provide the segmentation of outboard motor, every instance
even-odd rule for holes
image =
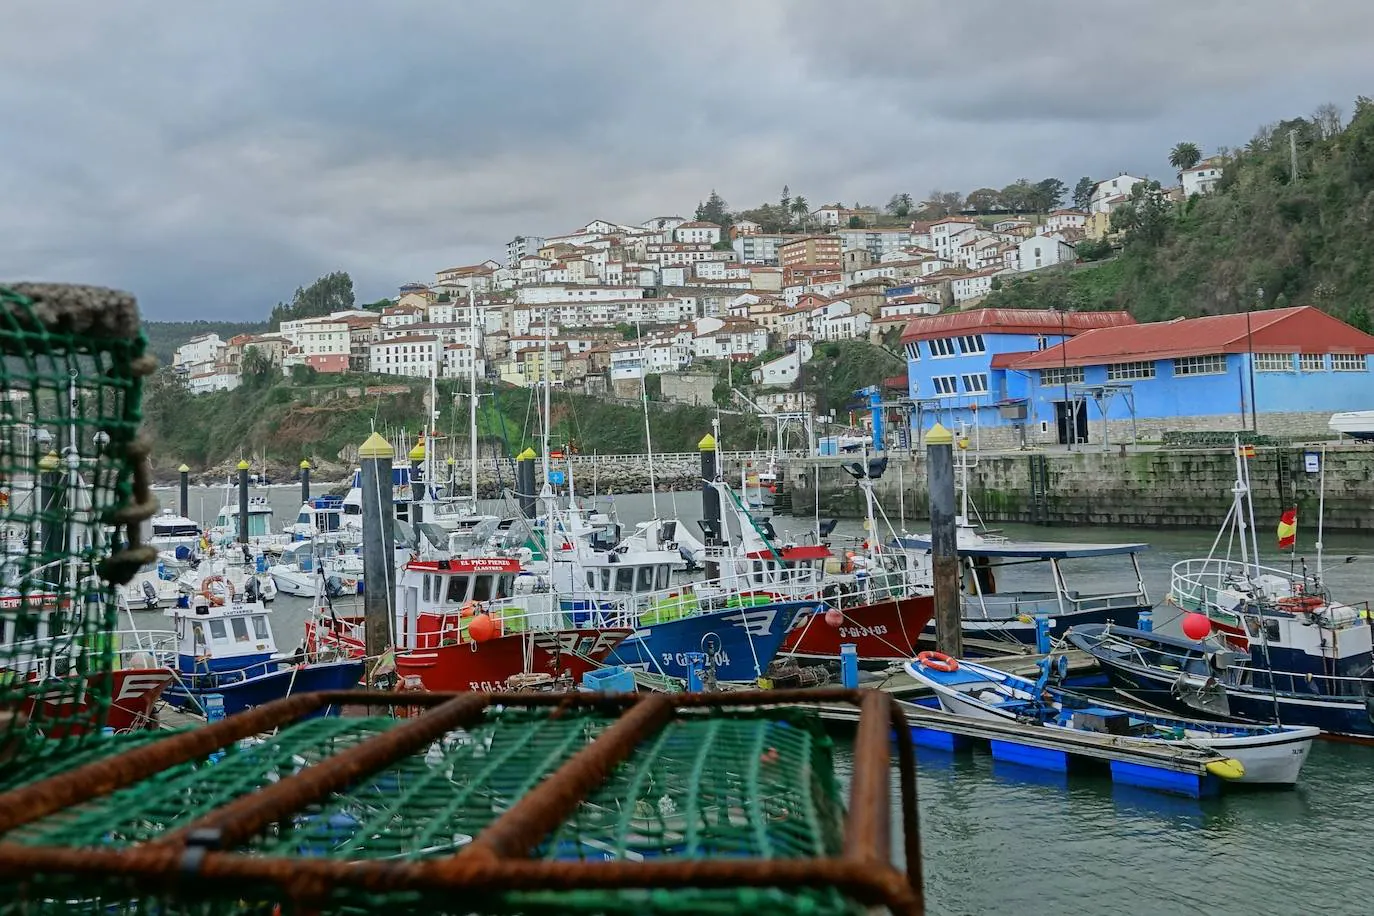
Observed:
[[[252,565],[253,559],[249,545],[243,544],[241,547],[244,565]]]
[[[248,576],[245,586],[245,597],[248,602],[257,602],[261,600],[261,585],[256,576]]]
[[[340,597],[343,593],[343,588],[341,580],[338,576],[330,576],[326,578],[325,587],[325,592],[327,597],[331,599]]]
[[[156,587],[149,581],[145,579],[142,583],[142,591],[147,609],[155,609],[158,603],[158,595]]]

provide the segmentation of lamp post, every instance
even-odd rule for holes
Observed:
[[[1247,300],[1246,312],[1247,363],[1250,398],[1251,430],[1257,434],[1257,409],[1254,364],[1254,351],[1252,333],[1251,306]],[[1259,287],[1256,294],[1258,303],[1262,306],[1264,295],[1263,287]]]

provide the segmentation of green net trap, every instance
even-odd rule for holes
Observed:
[[[635,697],[536,694],[319,694],[291,697],[183,734],[147,742],[0,796],[0,895],[28,913],[219,914],[301,912],[321,913],[732,914],[762,908],[777,914],[849,914],[877,905],[902,913],[921,913],[914,775],[907,728],[885,694],[839,690]],[[779,704],[806,700],[862,704],[848,807],[834,773],[830,742],[815,715]],[[889,847],[892,811],[901,812],[907,872],[894,867]],[[900,806],[892,796],[889,736],[899,721]],[[352,704],[358,716],[300,718],[326,702]],[[397,718],[381,705],[421,703],[409,717]]]
[[[111,580],[124,581],[151,555],[138,545],[139,524],[154,511],[143,467],[146,454],[136,440],[140,417],[141,376],[151,370],[132,297],[100,288],[39,284],[0,285],[0,551],[0,757],[13,772],[27,758],[63,753],[99,738],[112,702],[117,661],[111,635],[118,617]]]

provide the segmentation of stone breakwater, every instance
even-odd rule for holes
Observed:
[[[1236,476],[1232,449],[1135,451],[1017,452],[978,455],[968,474],[970,497],[983,521],[1062,524],[1215,528],[1223,522],[1232,504],[1231,490]],[[1249,464],[1257,524],[1269,530],[1285,509],[1297,505],[1300,519],[1316,520],[1321,475],[1306,470],[1303,447],[1259,447]],[[1344,445],[1327,447],[1324,524],[1331,530],[1374,531],[1374,446]],[[818,470],[821,514],[843,517],[863,516],[861,492],[833,459],[792,460],[784,464],[784,484],[793,512],[807,516],[816,510]],[[875,494],[890,518],[924,519],[929,516],[924,457],[893,455],[883,478],[875,486]]]

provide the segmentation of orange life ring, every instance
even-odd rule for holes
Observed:
[[[1281,609],[1292,612],[1310,612],[1324,605],[1324,601],[1319,596],[1298,596],[1280,598],[1277,603]]]
[[[917,656],[917,660],[923,667],[927,667],[933,670],[948,673],[956,672],[959,667],[958,660],[946,654],[935,651],[923,651]]]
[[[204,579],[201,584],[201,594],[212,606],[221,606],[225,604],[226,598],[233,598],[233,587],[223,575],[212,575]],[[224,585],[224,594],[216,594],[211,586],[217,583]]]

